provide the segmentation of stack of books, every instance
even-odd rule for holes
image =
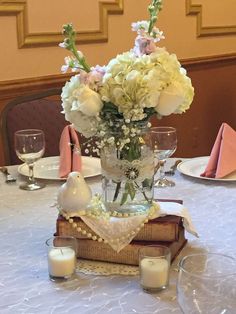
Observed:
[[[130,265],[138,265],[139,261],[138,252],[141,247],[149,245],[163,245],[169,247],[171,255],[172,262],[185,245],[187,241],[185,237],[185,232],[181,217],[169,215],[151,220],[147,223],[144,226],[130,243],[118,253],[113,250],[110,245],[103,242],[99,242],[89,239],[76,230],[63,216],[59,215],[56,224],[56,235],[65,236],[74,236],[77,240],[77,257],[90,260],[94,260],[118,263]],[[76,225],[88,233],[95,234],[79,217],[73,218]],[[182,203],[182,201],[176,201],[174,202]]]

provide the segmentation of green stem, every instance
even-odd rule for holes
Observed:
[[[84,57],[80,57],[76,48],[76,43],[75,45],[76,39],[76,33],[74,29],[72,24],[65,24],[63,28],[63,33],[66,37],[64,41],[66,43],[66,47],[65,48],[71,52],[77,60],[79,64],[79,66],[78,68],[83,70],[88,73],[91,71],[90,67],[86,62]]]
[[[74,55],[75,56],[79,63],[82,67],[85,72],[89,73],[91,71],[90,67],[86,62],[84,58],[80,58],[80,57],[74,44],[74,42],[71,48],[71,51]]]
[[[149,22],[148,34],[151,34],[152,31],[155,23],[156,23],[158,15],[162,8],[162,0],[153,0],[150,5],[149,8],[150,19]]]
[[[119,194],[119,193],[121,186],[121,182],[117,182],[116,188],[113,199],[113,202],[115,202]]]
[[[141,189],[140,188],[138,184],[136,184],[138,183],[134,181],[136,188],[139,188],[137,189],[141,190],[142,193],[147,202],[151,202],[150,201],[143,190]]]

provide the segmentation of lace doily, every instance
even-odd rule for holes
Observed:
[[[136,266],[126,265],[122,264],[118,264],[105,262],[101,262],[89,260],[78,259],[76,270],[85,274],[98,275],[103,276],[116,275],[135,276],[139,275],[139,268]]]
[[[132,161],[117,159],[114,154],[106,155],[107,156],[101,159],[102,172],[105,177],[110,180],[115,180],[113,181],[120,182],[126,180],[130,176],[139,184],[143,182],[146,178],[150,178],[153,176],[154,162],[154,158],[152,153],[150,149],[144,148],[142,152],[142,156],[138,159]],[[133,173],[134,178],[132,176]]]

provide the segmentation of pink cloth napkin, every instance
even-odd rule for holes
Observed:
[[[72,125],[67,125],[63,130],[61,135],[59,147],[60,153],[59,175],[62,178],[67,177],[70,172],[75,171],[81,171],[81,165],[82,167],[81,158],[81,153],[78,136],[75,130]]]
[[[212,149],[208,163],[204,172],[200,175],[204,177],[217,178],[222,178],[236,170],[236,133],[227,123],[223,123],[220,128],[216,140]]]

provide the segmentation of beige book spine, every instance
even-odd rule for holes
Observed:
[[[157,241],[153,242],[142,242],[134,241],[129,244],[118,253],[115,252],[108,244],[100,243],[96,241],[89,240],[85,239],[77,239],[77,257],[80,258],[92,260],[103,261],[118,263],[130,265],[138,265],[139,261],[138,254],[139,249],[144,246],[149,245],[156,245],[161,244],[169,247],[171,252],[171,260],[173,261],[176,256],[184,246],[187,241],[186,241],[184,233],[184,228],[181,228],[179,234],[179,240],[172,242],[161,242]]]

